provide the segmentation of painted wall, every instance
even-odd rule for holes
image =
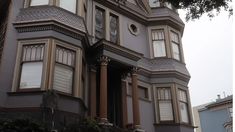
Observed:
[[[124,16],[122,16],[122,30],[121,37],[123,40],[121,45],[125,47],[140,53],[144,54],[144,56],[149,58],[149,49],[148,36],[147,27],[128,18]],[[139,29],[139,34],[136,36],[132,34],[131,33],[128,28],[128,24],[132,24],[132,23],[136,25]]]
[[[6,92],[8,92],[11,90],[15,63],[17,47],[17,32],[13,26],[12,23],[16,17],[16,16],[19,12],[19,9],[23,7],[23,0],[12,0],[12,2],[10,6],[9,17],[9,21],[6,34],[6,38],[3,51],[2,60],[2,64],[0,68],[0,107],[3,106],[6,101],[6,96],[7,98]]]
[[[223,126],[224,123],[229,119],[228,112],[227,108],[223,108],[223,109],[212,110],[208,109],[207,110],[199,111],[200,120],[201,126],[201,131],[204,132],[226,132],[225,128]]]

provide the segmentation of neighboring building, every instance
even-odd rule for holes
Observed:
[[[232,117],[233,112],[232,101],[232,96],[229,96],[222,99],[218,98],[215,102],[213,102],[203,105],[198,106],[193,108],[193,112],[195,125],[199,127],[195,129],[196,131],[197,132],[232,132],[232,128],[233,128],[232,124],[233,115]]]
[[[186,69],[181,39],[183,35],[184,25],[177,12],[170,4],[151,0],[39,0],[12,0],[10,7],[5,43],[3,48],[2,61],[0,68],[0,118],[13,118],[27,115],[38,119],[55,117],[57,127],[62,126],[57,123],[71,122],[82,116],[89,116],[93,118],[97,117],[101,123],[110,123],[121,128],[132,127],[139,131],[144,130],[148,132],[193,132],[193,123],[189,91],[187,86],[190,78],[188,70]],[[43,93],[51,89],[55,90],[60,97],[56,100],[58,104],[56,108],[55,116],[42,116]]]

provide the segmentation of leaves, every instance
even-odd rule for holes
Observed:
[[[221,9],[222,10],[228,11],[229,14],[227,15],[233,15],[233,8],[230,6],[229,6],[232,1],[230,0],[163,0],[170,3],[175,7],[178,9],[186,9],[187,11],[186,17],[186,21],[198,19],[204,14],[211,18],[220,13]]]

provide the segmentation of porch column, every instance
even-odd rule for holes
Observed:
[[[99,110],[100,114],[99,115],[101,123],[105,123],[108,122],[107,115],[107,66],[109,61],[108,57],[104,56],[101,56],[99,60],[100,62],[100,108],[99,106],[100,112]]]
[[[132,96],[133,112],[133,124],[135,128],[136,129],[140,128],[140,123],[139,108],[139,101],[138,96],[139,98],[138,91],[137,76],[137,69],[135,66],[132,70]]]

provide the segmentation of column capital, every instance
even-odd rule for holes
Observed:
[[[138,71],[138,67],[132,67],[131,69],[131,73],[132,75],[136,75]]]
[[[98,63],[99,61],[100,65],[108,65],[108,64],[110,60],[107,56],[102,56],[104,55],[100,56],[98,59]]]

